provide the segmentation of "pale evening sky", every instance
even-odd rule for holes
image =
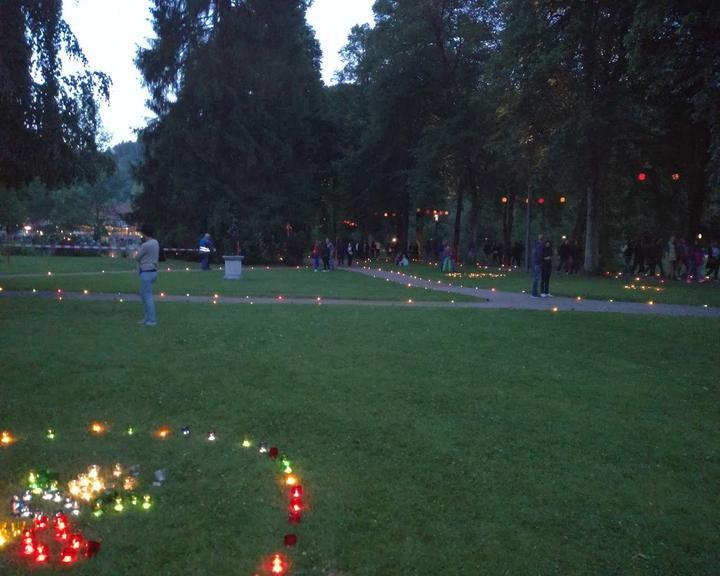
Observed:
[[[64,0],[64,16],[77,38],[92,68],[109,74],[112,80],[110,102],[102,107],[103,124],[111,145],[135,138],[133,130],[144,126],[151,113],[145,106],[147,92],[142,86],[140,74],[133,62],[138,46],[147,46],[147,39],[153,35],[150,19],[150,0]],[[309,23],[314,29],[323,53],[322,72],[324,81],[329,85],[334,74],[341,66],[338,52],[345,45],[350,30],[355,24],[373,23],[372,0],[315,0],[307,15]]]

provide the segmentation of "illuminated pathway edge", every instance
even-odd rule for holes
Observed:
[[[477,301],[449,302],[405,300],[367,300],[324,298],[272,297],[248,296],[156,294],[156,302],[193,303],[221,305],[238,304],[250,305],[259,304],[290,305],[383,307],[410,308],[451,308],[532,310],[552,312],[601,312],[666,316],[720,318],[720,308],[683,305],[601,301],[558,297],[543,299],[532,299],[525,294],[452,286],[388,271],[357,268],[349,271],[414,287],[425,288],[450,294],[463,294],[477,299]],[[132,293],[94,293],[36,290],[2,290],[0,298],[22,297],[61,300],[114,302],[119,303],[140,301],[139,295]]]

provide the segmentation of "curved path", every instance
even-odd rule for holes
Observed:
[[[617,302],[579,299],[566,297],[533,298],[527,294],[454,286],[420,278],[403,273],[373,268],[364,267],[360,268],[344,268],[346,270],[380,279],[387,280],[405,285],[430,289],[447,293],[463,294],[485,300],[482,304],[471,306],[472,307],[554,311],[555,307],[558,311],[603,312],[673,316],[690,316],[720,318],[720,308],[716,307],[664,304],[653,304],[633,302]],[[456,303],[452,306],[460,306]]]
[[[287,304],[310,305],[340,305],[394,307],[512,309],[525,310],[595,312],[673,316],[689,316],[711,318],[720,318],[720,307],[624,302],[589,300],[566,297],[555,297],[544,299],[535,299],[526,294],[456,286],[446,283],[424,279],[398,271],[384,270],[380,268],[360,267],[337,269],[397,283],[452,294],[461,294],[477,300],[468,302],[438,302],[432,301],[335,299],[291,297],[233,296],[212,296],[156,295],[157,301],[226,304]],[[95,301],[140,301],[136,293],[89,293],[57,291],[0,290],[0,297],[27,297]],[[53,274],[59,276],[81,276],[98,274],[98,272],[70,272]],[[115,270],[100,272],[104,274],[126,274],[134,271]],[[14,277],[29,276],[47,276],[41,273],[12,275]],[[182,271],[169,268],[166,271]]]

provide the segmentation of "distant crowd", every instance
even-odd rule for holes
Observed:
[[[623,246],[622,251],[624,262],[624,272],[649,276],[658,274],[668,278],[690,282],[697,281],[701,283],[706,276],[717,280],[720,263],[720,246],[717,239],[713,240],[709,245],[704,245],[699,237],[695,242],[673,236],[666,242],[662,239],[647,235],[635,239],[629,238]]]

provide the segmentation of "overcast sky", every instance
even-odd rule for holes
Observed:
[[[135,138],[133,130],[144,126],[151,113],[144,107],[147,94],[142,86],[140,74],[133,62],[138,46],[147,46],[147,39],[152,36],[149,7],[151,0],[64,0],[64,17],[75,34],[93,69],[105,72],[111,76],[112,82],[110,102],[102,108],[103,123],[111,144]],[[323,53],[323,80],[331,84],[333,75],[341,66],[338,52],[346,42],[350,29],[356,24],[373,22],[372,8],[373,0],[316,0],[308,13],[308,21],[315,31]]]

